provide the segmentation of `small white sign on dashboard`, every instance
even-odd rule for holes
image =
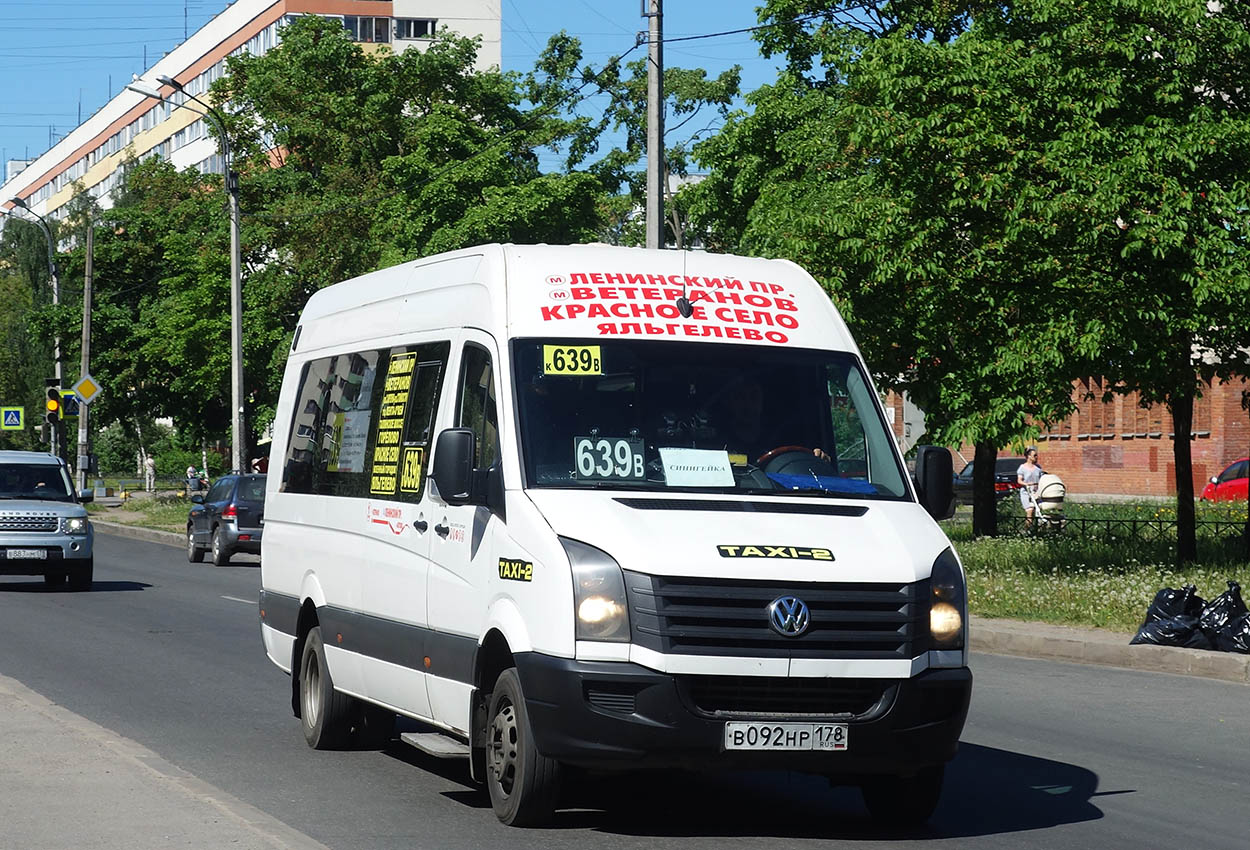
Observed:
[[[735,483],[729,454],[723,450],[710,450],[668,447],[659,447],[659,452],[664,471],[666,484],[670,486],[695,487],[733,487]]]

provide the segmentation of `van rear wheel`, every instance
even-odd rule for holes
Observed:
[[[486,722],[486,781],[494,812],[500,821],[511,826],[529,826],[544,823],[551,818],[558,798],[560,781],[560,763],[540,755],[536,746],[516,668],[509,668],[501,673],[490,696]]]
[[[315,749],[340,749],[346,745],[352,729],[352,698],[336,691],[326,663],[324,648],[319,627],[313,627],[307,635],[301,657],[299,682],[301,723],[307,743]]]
[[[864,801],[873,819],[883,824],[915,826],[927,822],[935,810],[939,801],[944,777],[944,765],[926,767],[912,777],[895,776],[875,777],[863,783],[861,790]]]

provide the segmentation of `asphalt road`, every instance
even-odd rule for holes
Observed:
[[[987,655],[975,656],[973,706],[960,754],[949,768],[943,801],[929,828],[904,833],[874,826],[853,789],[831,789],[822,780],[784,773],[634,776],[580,782],[551,830],[518,831],[502,827],[460,763],[437,761],[396,742],[384,751],[321,753],[308,749],[290,712],[288,678],[269,663],[260,644],[255,599],[259,581],[256,561],[223,567],[188,564],[180,549],[98,534],[93,593],[46,592],[41,581],[0,576],[0,671],[70,710],[150,748],[169,761],[337,850],[353,848],[830,847],[906,847],[921,841],[959,847],[1244,848],[1250,845],[1250,692],[1246,686],[1210,680]]]

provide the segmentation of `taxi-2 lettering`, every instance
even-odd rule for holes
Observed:
[[[533,566],[532,562],[499,558],[499,575],[500,579],[528,582],[532,581]]]
[[[720,556],[724,558],[771,558],[831,561],[835,560],[831,551],[823,548],[806,548],[790,546],[758,545],[719,545],[717,549]]]

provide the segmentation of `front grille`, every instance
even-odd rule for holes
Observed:
[[[928,581],[909,583],[793,583],[656,576],[625,572],[633,643],[666,654],[715,655],[797,658],[911,659],[927,649]],[[798,637],[782,636],[769,627],[767,606],[780,596],[796,596],[810,608],[810,626]]]
[[[867,714],[890,693],[896,684],[893,680],[873,679],[793,678],[692,675],[679,678],[683,693],[696,711],[705,715],[720,717],[843,716],[855,717]]]
[[[21,513],[0,513],[0,532],[56,532],[59,528],[59,518],[56,514]]]

